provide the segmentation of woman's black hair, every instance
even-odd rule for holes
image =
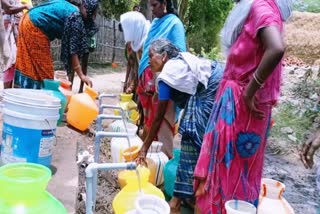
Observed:
[[[173,14],[177,16],[178,16],[178,14],[177,10],[176,10],[174,5],[172,1],[173,0],[156,0],[162,4],[166,2],[166,9],[168,14]]]

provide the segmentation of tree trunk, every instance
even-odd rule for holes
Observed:
[[[140,1],[140,5],[142,9],[141,13],[142,12],[145,15],[146,19],[150,20],[151,22],[152,20],[152,12],[150,7],[149,0],[142,0]]]
[[[186,21],[187,23],[186,15],[188,8],[188,0],[179,0],[178,3],[178,8],[179,16],[183,23],[186,24],[187,24]]]

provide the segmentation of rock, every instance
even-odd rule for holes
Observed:
[[[312,100],[316,101],[320,98],[319,97],[317,93],[315,93],[311,95],[310,98]]]
[[[294,106],[299,106],[300,105],[300,101],[295,99],[292,99],[291,101],[290,99],[290,103]]]
[[[288,137],[291,141],[296,142],[297,142],[298,139],[293,135],[288,135]]]
[[[280,129],[281,133],[286,134],[292,134],[293,133],[293,129],[289,127],[283,127]]]

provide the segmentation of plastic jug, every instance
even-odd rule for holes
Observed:
[[[126,115],[130,121],[131,123],[136,124],[139,118],[139,114],[137,110],[137,104],[132,100],[133,94],[131,93],[132,94],[121,93],[120,95],[120,99],[119,106],[125,111]],[[119,110],[115,110],[115,114],[117,115],[121,115],[120,114]]]
[[[164,167],[164,190],[167,196],[171,197],[173,196],[174,186],[175,183],[177,170],[180,158],[180,151],[182,151],[178,149],[174,149],[173,152],[173,159],[169,160],[165,166]]]
[[[249,203],[245,201],[237,200],[229,200],[231,201],[227,201],[225,204],[226,213],[229,214],[256,214],[256,207],[252,204]],[[269,213],[271,214],[273,212]]]
[[[121,190],[125,185],[126,187],[127,182],[126,180],[131,177],[133,177],[137,176],[137,172],[134,170],[123,170],[119,172],[118,177],[118,182],[120,186]],[[139,170],[139,174],[141,177],[145,177],[149,179],[150,174],[150,170],[147,168],[140,165],[137,168],[138,172]]]
[[[122,155],[125,149],[129,148],[129,146],[127,138],[112,138],[111,141],[111,157],[113,162],[116,163],[124,162],[126,161],[125,159]],[[136,135],[137,129],[138,128],[136,125],[129,123],[127,125],[127,129],[129,136],[130,142],[130,146],[136,146],[141,147],[143,143],[143,142],[137,134]],[[117,130],[121,130],[123,129],[119,129]]]
[[[44,88],[42,89],[50,91],[52,94],[54,96],[60,99],[61,107],[59,111],[60,117],[58,121],[58,124],[60,124],[64,114],[67,103],[67,100],[63,93],[60,92],[59,88],[60,82],[58,81],[46,79],[44,79]]]
[[[149,194],[154,195],[163,199],[164,199],[164,196],[161,190],[156,187],[150,183],[148,182],[149,176],[147,175],[149,175],[148,171],[142,175],[144,175],[145,176],[140,176],[140,186],[139,184],[139,180],[136,171],[132,171],[134,172],[127,176],[126,181],[127,184],[124,187],[115,197],[113,201],[113,207],[115,214],[123,214],[131,210],[135,209],[135,203],[137,198],[142,194]],[[139,186],[141,187],[141,191],[140,193]],[[139,171],[142,169],[138,170]]]
[[[153,141],[149,149],[146,158],[147,156],[147,161],[148,167],[150,170],[150,179],[151,183],[157,186],[159,186],[163,184],[164,180],[163,173],[165,164],[167,163],[169,159],[168,158],[161,150],[163,143],[162,143],[158,141]]]
[[[294,210],[293,209],[287,201],[282,195],[285,190],[285,185],[282,183],[276,180],[264,178],[263,177],[262,182],[261,192],[260,196],[258,208],[258,214],[294,214]]]
[[[23,213],[32,214],[37,214],[41,213],[50,214],[66,214],[67,211],[60,202],[49,193],[46,190],[47,185],[51,177],[51,171],[46,167],[41,165],[28,163],[13,163],[15,164],[10,164],[0,167],[0,210],[1,214],[19,214]]]
[[[98,115],[98,108],[96,102],[95,104],[95,100],[98,95],[96,91],[89,87],[85,86],[84,93],[76,94],[71,97],[70,102],[68,106],[67,119],[68,124],[69,124],[79,130],[82,131],[86,130]]]
[[[71,82],[65,79],[60,79],[59,82],[60,80],[60,85],[59,90],[62,91],[60,92],[64,94],[67,100],[67,105],[69,104],[72,96],[74,94],[71,89]]]

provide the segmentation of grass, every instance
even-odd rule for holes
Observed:
[[[309,130],[312,125],[314,117],[318,115],[310,110],[306,110],[305,113],[295,106],[288,104],[283,104],[282,106],[278,107],[278,111],[279,110],[277,114],[273,116],[275,123],[271,131],[271,136],[277,139],[282,140],[289,140],[288,135],[289,134],[283,133],[281,132],[281,128],[286,127],[290,127],[298,140],[298,142],[302,142],[303,141],[305,137],[305,133]]]
[[[309,12],[320,13],[320,1],[318,0],[296,0],[294,3],[294,10],[303,11]]]

